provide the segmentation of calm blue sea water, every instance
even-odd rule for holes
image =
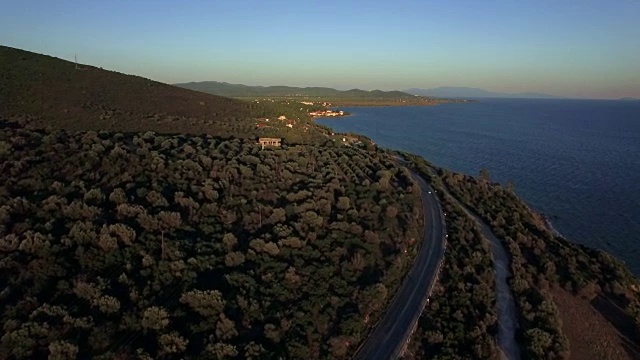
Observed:
[[[436,165],[476,176],[481,168],[488,168],[493,180],[505,183],[509,180],[515,181],[517,193],[533,207],[552,217],[553,226],[571,241],[606,250],[626,262],[636,275],[640,275],[640,102],[569,100],[535,100],[491,99],[473,103],[449,104],[431,107],[360,107],[347,109],[353,116],[336,119],[322,119],[317,122],[331,127],[338,132],[357,132],[368,136],[381,146],[408,151],[422,156]]]

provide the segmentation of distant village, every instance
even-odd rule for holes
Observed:
[[[315,117],[329,117],[342,116],[349,115],[342,110],[338,111],[334,111],[330,109],[325,109],[327,110],[317,110],[309,112],[309,115]],[[302,104],[311,106],[316,105],[312,102],[306,101],[301,101]],[[331,106],[331,104],[326,102],[322,102],[321,104],[324,108],[325,107]],[[320,105],[320,103],[317,104]]]
[[[336,111],[329,109],[320,109],[314,110],[308,112],[309,115],[313,117],[332,117],[345,116],[350,114],[346,112],[341,110]],[[281,122],[285,122],[285,126],[293,129],[296,124],[296,120],[287,118],[284,114],[277,117],[277,120]],[[256,118],[256,127],[261,128],[266,128],[271,127],[269,118]],[[331,103],[325,102],[320,102],[316,103],[308,101],[300,101],[301,104],[312,106],[320,106],[327,107],[331,106]],[[303,129],[306,133],[308,130],[308,126],[306,124]],[[264,101],[273,101],[275,100],[269,99],[261,99]],[[257,103],[259,103],[259,100],[253,100]]]
[[[315,111],[309,112],[309,115],[316,117],[326,117],[343,116],[345,115],[344,111],[340,110],[341,111],[323,110],[317,110]]]
[[[320,102],[316,103],[307,101],[300,101],[301,104],[311,106],[320,106],[325,107],[325,109],[320,109],[309,111],[308,114],[313,117],[333,117],[350,115],[346,112],[341,110],[334,111],[326,108],[332,106],[327,102]],[[296,120],[287,118],[285,115],[279,115],[276,119],[262,118],[256,119],[258,128],[266,128],[271,127],[273,123],[285,123],[285,126],[293,129],[296,124]],[[345,134],[336,134],[332,132],[325,134],[335,142],[339,142],[348,146],[364,146],[363,142],[356,137]],[[278,148],[282,146],[282,138],[270,137],[259,137],[257,143],[263,150],[267,148]],[[305,133],[309,130],[309,126],[303,122],[302,129]],[[268,101],[272,99],[262,99]]]

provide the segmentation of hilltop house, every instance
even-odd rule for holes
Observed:
[[[260,137],[257,144],[261,145],[261,146],[263,150],[267,147],[281,147],[281,138],[272,138]]]

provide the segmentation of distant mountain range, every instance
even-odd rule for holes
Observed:
[[[194,82],[174,84],[175,86],[216,95],[230,97],[264,97],[271,96],[276,97],[299,96],[331,98],[388,98],[390,99],[415,98],[414,95],[399,91],[364,90],[354,89],[341,91],[336,89],[324,87],[301,87],[279,86],[252,86],[213,81],[204,81],[202,82]]]
[[[414,88],[406,90],[407,94],[443,98],[528,98],[551,99],[561,99],[561,97],[548,94],[531,92],[515,93],[503,93],[493,92],[478,88],[464,87],[437,87],[439,88],[425,89]]]
[[[640,101],[640,99],[639,98],[627,97],[622,97],[624,98],[620,98],[617,100],[628,101]]]

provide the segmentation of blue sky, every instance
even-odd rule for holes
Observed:
[[[640,0],[592,1],[588,0],[488,1],[334,1],[281,1],[277,0],[191,1],[20,1],[0,1],[0,44],[72,60],[76,52],[81,62],[170,83],[209,80],[257,85],[329,86],[338,88],[403,89],[412,87],[467,86],[510,92],[534,91],[574,97],[612,98],[626,96],[640,97]]]

